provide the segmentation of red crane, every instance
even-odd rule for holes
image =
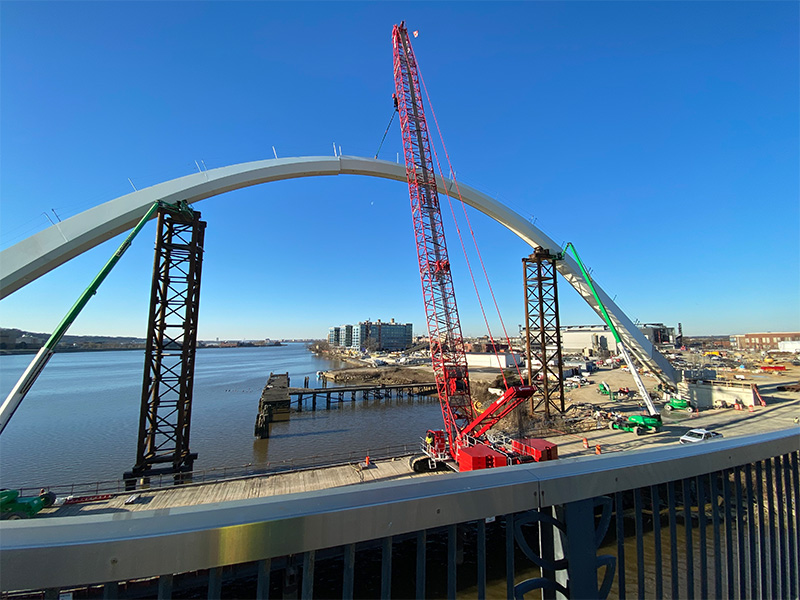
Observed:
[[[461,470],[506,464],[483,436],[493,425],[532,394],[535,388],[528,386],[512,387],[482,412],[477,411],[472,402],[466,357],[447,251],[427,125],[423,108],[417,64],[404,23],[393,27],[395,97],[400,118],[405,162],[433,368],[445,427],[443,431],[428,431],[428,441],[423,445],[429,468],[448,460],[455,460]],[[492,459],[473,459],[474,455],[488,456]],[[414,466],[418,471],[424,463],[418,462]]]

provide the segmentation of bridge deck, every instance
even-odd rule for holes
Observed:
[[[170,488],[162,488],[115,494],[111,499],[82,504],[63,505],[43,510],[41,516],[71,516],[128,512],[178,507],[312,491],[370,482],[433,476],[443,473],[415,473],[410,470],[407,457],[375,461],[372,467],[360,470],[354,464],[266,475]],[[125,500],[137,493],[139,497],[135,502],[126,505]]]

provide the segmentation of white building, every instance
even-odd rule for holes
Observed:
[[[617,344],[613,334],[607,326],[603,325],[580,325],[578,326],[565,326],[561,328],[562,350],[565,353],[584,353],[585,348],[589,350],[593,353],[603,350],[607,350],[613,354],[618,354]]]
[[[523,359],[522,355],[515,353],[467,353],[466,357],[468,368],[484,367],[488,367],[505,369],[523,364]]]

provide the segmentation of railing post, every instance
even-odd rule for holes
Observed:
[[[271,568],[271,559],[265,559],[257,562],[257,583],[256,596],[257,600],[266,600],[269,596]]]
[[[315,550],[310,550],[304,554],[303,563],[302,588],[301,597],[304,600],[309,600],[313,598],[315,593],[313,592],[314,584]]]
[[[158,600],[170,600],[172,597],[173,581],[173,577],[172,573],[167,575],[161,575],[158,579],[158,589],[157,596]]]
[[[354,586],[354,574],[355,552],[355,543],[344,546],[344,561],[343,584],[343,589],[342,596],[344,600],[349,600],[353,598]],[[417,595],[419,599],[421,596]]]
[[[381,600],[387,600],[391,597],[392,569],[392,536],[388,536],[382,539],[381,581]]]
[[[208,600],[213,600],[221,598],[222,580],[222,567],[216,567],[208,570],[208,591],[207,596]]]
[[[616,533],[618,574],[618,598],[624,600],[626,596],[626,583],[624,535],[623,496],[621,492],[615,492],[614,505]],[[672,539],[674,539],[674,531],[671,526]],[[678,597],[675,589],[674,597]],[[671,516],[674,518],[674,511]],[[671,544],[674,546],[674,540]]]
[[[457,525],[448,525],[447,558],[447,594],[448,600],[455,600],[456,596],[457,570]]]
[[[417,532],[416,540],[417,544],[416,549],[416,598],[419,600],[425,598],[426,578],[426,551],[427,537],[425,529]]]
[[[485,519],[478,520],[477,539],[477,594],[479,600],[485,600],[486,596],[486,523]]]
[[[506,565],[507,589],[506,598],[514,598],[515,577],[514,544],[514,514],[509,514],[505,516],[506,540]]]
[[[108,582],[103,587],[103,600],[116,600],[119,596],[119,586],[117,582]]]
[[[597,598],[598,594],[597,579],[597,560],[594,539],[595,526],[594,517],[594,503],[592,498],[566,504],[564,508],[564,519],[566,527],[565,554],[568,559],[568,582],[570,598]]]

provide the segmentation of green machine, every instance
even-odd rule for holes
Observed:
[[[617,330],[609,316],[605,307],[598,295],[589,275],[578,254],[573,244],[568,242],[564,251],[570,249],[600,309],[606,323],[613,334],[622,355],[636,384],[647,410],[647,414],[624,417],[620,416],[610,421],[609,428],[641,434],[647,431],[658,432],[662,426],[662,419],[649,394],[625,345],[622,341]],[[686,401],[673,398],[668,402],[666,410],[670,411],[682,407],[692,413],[691,405]],[[609,397],[614,399],[610,389],[605,385],[606,391],[599,387],[600,393],[608,393]]]
[[[4,489],[0,491],[0,519],[5,520],[14,520],[31,518],[43,509],[52,506],[57,496],[52,492],[42,492],[39,496],[29,497],[21,497],[19,490]]]

